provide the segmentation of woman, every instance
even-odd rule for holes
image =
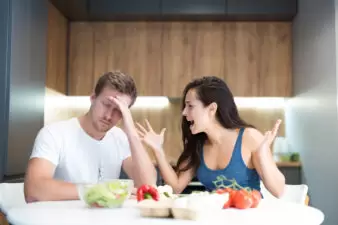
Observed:
[[[182,115],[182,139],[184,146],[183,152],[179,158],[177,165],[177,171],[175,172],[172,167],[166,160],[163,149],[163,138],[165,129],[162,130],[160,134],[155,133],[148,122],[146,121],[148,131],[138,123],[138,131],[142,140],[154,150],[154,154],[158,163],[160,171],[165,182],[173,188],[175,193],[181,193],[190,182],[195,175],[199,180],[209,191],[229,185],[231,180],[235,180],[241,187],[247,187],[260,191],[260,180],[262,180],[265,186],[274,196],[279,197],[282,195],[285,184],[285,177],[278,169],[274,161],[269,147],[275,136],[281,122],[282,121],[278,120],[273,130],[269,132],[264,136],[252,126],[244,122],[240,117],[232,94],[225,82],[217,77],[205,77],[194,80],[187,85],[184,91]]]

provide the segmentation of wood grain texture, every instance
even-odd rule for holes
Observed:
[[[286,96],[292,96],[292,48],[291,44],[292,36],[292,27],[287,24],[283,23],[260,23],[258,29],[260,34],[261,46],[260,75],[259,92],[259,96],[277,96],[282,93]]]
[[[164,95],[174,98],[181,97],[184,86],[194,78],[209,75],[217,76],[225,79],[235,96],[290,96],[292,88],[291,77],[291,23],[283,22],[150,22],[114,22],[86,23],[72,22],[70,28],[70,54],[69,61],[70,91],[71,95],[87,95],[95,84],[96,79],[104,72],[111,70],[120,70],[133,76],[139,89],[139,95],[148,96]]]
[[[73,23],[71,27],[70,58],[69,68],[70,82],[70,91],[71,95],[88,95],[92,90],[98,78],[104,73],[108,71],[117,70],[133,75],[139,94],[153,96],[162,94],[162,78],[161,73],[162,69],[161,58],[161,29],[162,25],[158,23],[134,22],[117,22],[115,23]],[[80,85],[81,81],[84,81],[84,85]]]
[[[210,75],[222,77],[224,73],[224,59],[225,55],[224,48],[224,23],[200,22],[175,22],[171,23],[166,23],[163,28],[163,40],[162,44],[163,48],[162,54],[163,68],[163,75],[164,91],[163,95],[174,97],[180,97],[185,85],[194,78]]]
[[[85,95],[87,96],[91,94],[95,83],[95,80],[93,75],[94,71],[94,34],[92,25],[89,23],[71,23],[70,26],[69,53],[68,62],[69,90],[69,95]]]
[[[48,44],[47,53],[47,62],[46,85],[47,87],[61,93],[66,94],[67,88],[67,49],[68,27],[68,22],[66,18],[49,2],[48,15],[48,21],[47,46]]]

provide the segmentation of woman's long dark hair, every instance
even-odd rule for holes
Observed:
[[[235,103],[233,95],[224,81],[218,77],[210,76],[208,77],[198,78],[189,83],[184,90],[183,95],[182,112],[185,107],[185,99],[188,91],[192,89],[196,91],[197,98],[202,102],[204,106],[207,106],[214,102],[217,104],[216,118],[223,127],[227,129],[233,129],[245,127],[253,127],[240,118],[237,107]],[[181,172],[188,170],[192,168],[196,171],[200,164],[201,157],[201,153],[204,143],[207,139],[207,135],[205,133],[191,134],[190,125],[185,116],[182,116],[182,121],[181,125],[182,133],[182,138],[184,149],[178,160],[176,168],[178,174]],[[182,162],[186,163],[184,167],[182,167]]]

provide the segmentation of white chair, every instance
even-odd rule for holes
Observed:
[[[22,183],[0,183],[0,211],[4,213],[6,216],[6,214],[10,208],[26,204],[24,197],[24,184]]]
[[[304,184],[296,185],[286,184],[286,185],[283,196],[279,199],[286,201],[301,204],[307,204],[308,199],[307,198],[308,190],[308,186]],[[278,199],[272,195],[266,188],[262,182],[261,183],[261,191],[265,199]]]

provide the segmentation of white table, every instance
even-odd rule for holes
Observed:
[[[135,206],[137,201],[133,200],[128,200],[125,204],[123,208],[113,209],[92,209],[88,208],[80,201],[41,202],[33,203],[18,207],[15,207],[9,210],[7,215],[9,222],[15,225],[91,225],[95,224],[104,225],[127,225],[131,224],[144,225],[150,225],[154,224],[163,225],[169,225],[208,224],[215,223],[225,225],[283,225],[287,224],[300,225],[318,225],[322,223],[324,219],[323,213],[319,210],[308,206],[280,201],[262,200],[258,208],[245,210],[230,209],[222,210],[217,214],[205,220],[193,221],[185,220],[148,218],[141,218],[138,210]]]

